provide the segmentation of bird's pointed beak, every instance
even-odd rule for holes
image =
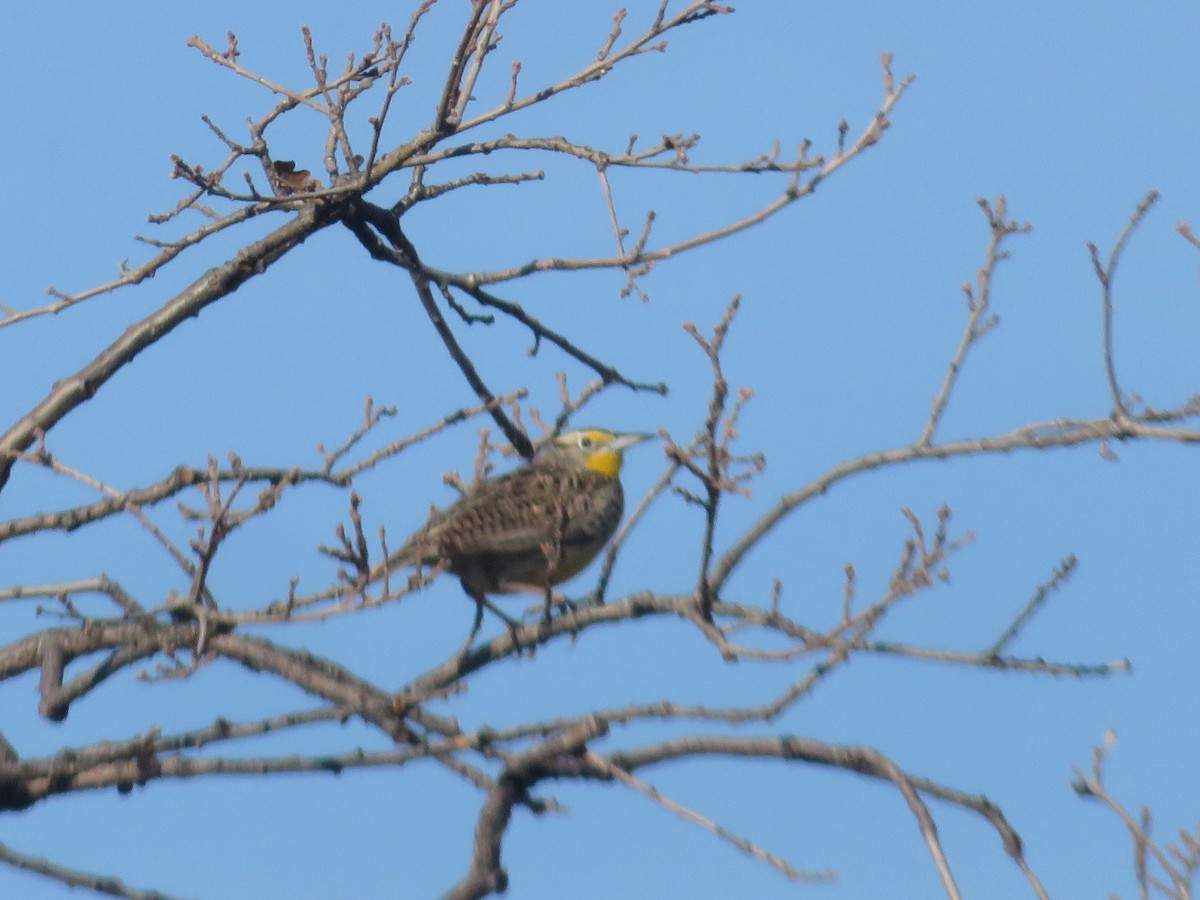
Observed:
[[[655,437],[655,435],[648,433],[625,433],[617,436],[607,445],[606,449],[618,452]]]

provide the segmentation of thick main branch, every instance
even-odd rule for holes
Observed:
[[[77,372],[57,382],[41,402],[18,420],[0,439],[0,491],[7,482],[18,454],[29,448],[40,435],[47,432],[72,411],[88,401],[125,365],[188,319],[197,315],[210,304],[228,295],[333,220],[332,206],[313,205],[306,208],[299,216],[260,240],[243,248],[232,259],[211,269],[162,307],[141,321],[129,327],[122,336]]]

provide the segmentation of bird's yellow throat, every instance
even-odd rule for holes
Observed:
[[[617,477],[621,471],[623,459],[622,453],[602,447],[587,455],[584,460],[586,467],[600,474],[610,477]]]

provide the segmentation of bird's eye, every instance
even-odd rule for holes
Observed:
[[[584,434],[579,437],[578,441],[580,448],[585,449],[591,446],[593,442],[591,436]]]

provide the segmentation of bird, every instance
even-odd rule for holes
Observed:
[[[509,472],[473,485],[451,506],[435,513],[390,556],[388,569],[442,565],[459,578],[465,592],[478,602],[480,615],[489,594],[535,593],[549,595],[550,589],[584,570],[614,534],[623,516],[624,498],[620,478],[624,451],[652,437],[644,433],[623,433],[601,428],[583,428],[563,433],[544,444],[527,463]]]

